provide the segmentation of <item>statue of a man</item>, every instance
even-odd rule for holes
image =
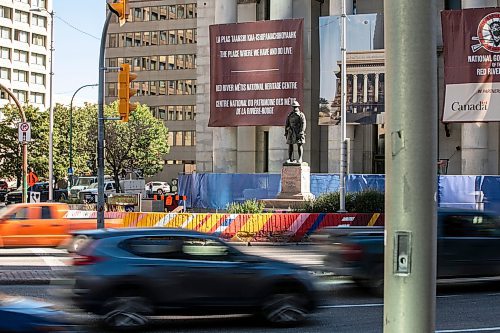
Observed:
[[[288,153],[288,159],[287,163],[302,163],[303,147],[301,146],[305,143],[305,139],[306,119],[304,113],[301,112],[299,108],[300,104],[295,100],[292,104],[293,110],[289,114],[286,121],[285,130],[285,135],[287,142],[289,146]],[[293,159],[294,149],[293,145],[297,143],[298,153],[298,160]]]

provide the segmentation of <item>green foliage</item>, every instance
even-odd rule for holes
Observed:
[[[0,178],[15,178],[20,179],[22,171],[22,148],[18,141],[18,124],[22,121],[18,108],[9,105],[1,110],[3,118],[0,122]],[[41,112],[37,109],[30,106],[24,106],[24,111],[26,116],[26,120],[31,123],[31,135],[32,141],[28,145],[28,166],[32,168],[39,174],[44,174],[48,172],[48,112]]]
[[[348,212],[355,213],[365,213],[384,212],[384,193],[374,190],[364,190],[364,191],[352,193],[346,193],[345,207]],[[297,212],[320,213],[330,213],[337,212],[340,207],[340,192],[331,192],[319,196],[312,200],[308,201],[301,207],[294,210]]]
[[[168,153],[169,149],[167,142],[168,131],[162,121],[153,117],[147,106],[140,106],[132,114],[128,123],[117,121],[105,121],[106,140],[105,155],[106,173],[112,173],[117,179],[124,169],[139,169],[143,171],[144,176],[150,176],[162,170],[164,162],[164,155]],[[87,174],[93,174],[97,173],[96,158],[97,126],[97,104],[86,104],[81,107],[74,107],[72,111],[73,120],[72,137],[73,168],[76,175]],[[4,117],[0,123],[0,178],[15,178],[20,179],[22,162],[21,147],[18,142],[17,133],[17,127],[21,119],[17,107],[8,106],[0,110]],[[32,141],[28,145],[28,166],[34,170],[41,180],[46,180],[48,176],[48,156],[49,112],[40,110],[28,105],[24,107],[27,121],[31,122]],[[70,121],[70,107],[58,104],[54,108],[53,155],[54,177],[56,181],[66,177],[69,164]],[[105,107],[105,116],[117,117],[117,103]]]
[[[151,113],[147,106],[141,105],[131,115],[127,123],[119,121],[108,121],[106,124],[106,131],[105,135],[106,143],[106,152],[105,156],[107,165],[116,182],[123,170],[128,169],[137,169],[142,170],[144,176],[151,176],[162,170],[164,163],[164,155],[168,153],[169,149],[167,141],[168,137],[168,131],[161,120],[156,119]],[[117,103],[114,103],[106,108],[106,114],[116,117],[118,116]]]
[[[234,202],[229,205],[227,209],[228,213],[233,214],[241,214],[262,213],[264,210],[265,206],[263,202],[254,199],[250,200],[247,200],[241,203],[237,202]]]
[[[382,192],[370,189],[368,189],[363,191],[355,193],[353,204],[352,211],[358,213],[383,213],[384,211],[385,200],[384,199],[384,193]]]

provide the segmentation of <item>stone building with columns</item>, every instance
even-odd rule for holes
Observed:
[[[185,137],[175,141],[182,141],[183,145],[174,147],[165,161],[173,160],[188,163],[200,173],[220,172],[225,173],[279,173],[283,162],[287,157],[287,148],[283,134],[283,127],[277,126],[208,127],[210,112],[210,56],[209,27],[214,24],[237,23],[265,20],[300,18],[304,19],[304,99],[301,109],[306,115],[307,125],[304,158],[309,164],[313,173],[338,173],[340,164],[340,125],[320,125],[320,58],[319,17],[341,14],[341,0],[162,0],[161,4],[168,8],[190,6],[196,10],[196,15],[177,20],[163,20],[129,23],[121,28],[116,24],[111,27],[110,33],[120,33],[124,29],[136,31],[172,31],[195,32],[194,42],[180,45],[165,45],[129,48],[124,44],[122,51],[133,56],[139,55],[138,50],[156,52],[153,56],[163,56],[168,59],[184,55],[184,60],[193,59],[192,65],[174,70],[166,63],[163,71],[160,64],[157,70],[141,70],[137,81],[160,80],[189,80],[195,85],[182,91],[182,95],[166,93],[143,93],[133,99],[152,106],[158,117],[163,119],[172,132],[190,135],[187,146]],[[347,67],[349,100],[348,105],[349,173],[384,173],[384,57],[383,0],[346,0],[348,14],[377,14],[377,23],[374,33],[373,50],[366,52],[348,52]],[[447,124],[438,123],[438,159],[448,160],[448,174],[498,174],[500,167],[500,136],[497,123]],[[436,16],[440,25],[440,12],[445,9],[500,6],[499,0],[437,0]],[[442,110],[444,93],[442,45],[441,28],[437,37],[438,70],[439,116]],[[139,7],[156,8],[160,1],[133,0],[130,5],[134,8],[133,16]],[[112,65],[115,57],[119,63],[121,56],[117,50],[107,47],[108,65]],[[183,120],[169,113],[174,108],[182,108]],[[166,169],[158,178],[169,180],[174,175]],[[331,110],[334,115],[338,111],[339,103],[333,103]],[[174,172],[186,172],[186,168],[181,170],[174,165],[169,165]],[[111,85],[115,75],[106,77]]]
[[[311,167],[311,172],[339,173],[340,147],[340,125],[319,126],[319,44],[318,21],[319,16],[337,15],[341,14],[341,0],[320,1],[312,0],[221,0],[217,1],[198,1],[197,88],[197,109],[196,130],[197,134],[196,161],[198,172],[252,173],[268,172],[278,173],[287,154],[281,127],[257,127],[211,128],[207,127],[210,109],[210,59],[208,27],[212,24],[244,22],[258,20],[296,18],[304,18],[304,104],[301,109],[306,115],[308,126],[306,136],[305,159]],[[349,53],[348,58],[348,78],[351,113],[348,117],[348,136],[350,140],[350,159],[349,173],[384,173],[383,80],[384,37],[383,24],[377,24],[374,40],[374,51],[363,54]],[[445,124],[438,122],[438,155],[435,160],[448,160],[447,174],[498,174],[500,167],[500,135],[497,123]],[[347,14],[376,14],[383,20],[383,0],[347,0]],[[438,0],[436,12],[440,26],[440,11],[447,9],[499,6],[498,0]],[[438,55],[438,70],[439,118],[441,114],[444,96],[442,43],[442,29],[438,28],[436,51]],[[368,117],[369,121],[359,122],[360,113],[381,114],[377,117]]]

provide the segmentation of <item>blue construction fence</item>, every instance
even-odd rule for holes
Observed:
[[[281,174],[241,174],[195,173],[187,175],[180,175],[179,180],[179,194],[187,196],[186,206],[190,208],[212,209],[217,210],[226,209],[231,202],[240,202],[250,199],[264,199],[275,198],[281,190]],[[500,176],[442,175],[438,177],[438,207],[450,207],[470,209],[476,208],[500,212]],[[385,190],[385,176],[377,174],[352,174],[347,176],[346,187],[346,192],[358,192],[366,189]],[[338,191],[339,185],[339,174],[310,174],[311,192],[316,196],[326,193]]]

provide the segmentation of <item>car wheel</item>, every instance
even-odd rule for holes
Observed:
[[[162,189],[158,189],[157,191],[158,195],[163,195],[164,193]]]
[[[88,237],[84,235],[80,235],[75,237],[74,237],[69,244],[67,248],[67,251],[70,253],[75,253],[79,251],[88,240]]]
[[[149,321],[147,315],[151,313],[152,310],[146,298],[138,296],[117,296],[111,298],[104,304],[105,314],[103,320],[104,320],[104,324],[110,328],[118,330],[136,330],[141,329],[148,325]]]
[[[283,292],[285,293],[277,293],[270,296],[266,299],[262,307],[262,314],[265,320],[272,325],[287,326],[296,325],[306,320],[308,315],[308,311],[305,305],[306,300],[302,295],[293,293]]]

